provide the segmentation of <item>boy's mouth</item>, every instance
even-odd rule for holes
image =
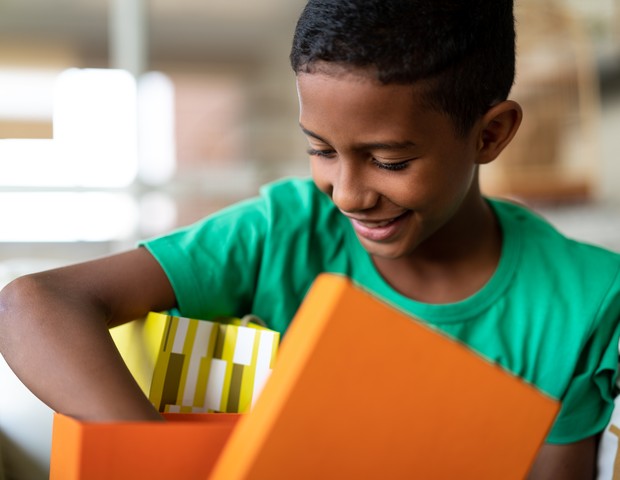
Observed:
[[[374,241],[384,241],[396,234],[402,224],[405,217],[409,215],[409,210],[396,217],[384,220],[379,220],[375,221],[369,220],[357,219],[349,217],[350,220],[354,229],[359,236]]]

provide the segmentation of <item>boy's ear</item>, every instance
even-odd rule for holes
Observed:
[[[481,119],[481,128],[478,140],[478,164],[484,164],[489,163],[496,159],[503,150],[511,141],[519,128],[523,115],[521,107],[517,102],[510,100],[505,100],[495,105],[489,109]]]

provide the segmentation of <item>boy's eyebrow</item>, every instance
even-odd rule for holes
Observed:
[[[411,141],[404,141],[402,142],[374,142],[362,144],[357,146],[357,149],[363,150],[364,149],[398,150],[413,147],[417,145]],[[317,134],[307,129],[300,124],[300,128],[305,134],[318,140],[329,145],[329,142]]]
[[[328,142],[317,134],[307,129],[302,125],[300,123],[300,127],[303,132],[303,133],[320,141],[324,143],[329,144],[329,142]]]

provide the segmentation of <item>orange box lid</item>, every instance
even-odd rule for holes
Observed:
[[[214,480],[256,479],[391,478],[522,479],[527,473],[559,410],[559,403],[456,341],[384,303],[339,275],[324,274],[317,278],[284,338],[274,370],[252,412],[239,421],[209,479]]]

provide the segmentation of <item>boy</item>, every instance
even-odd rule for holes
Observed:
[[[618,322],[620,315],[620,256],[566,239],[538,217],[515,205],[482,197],[478,184],[478,167],[494,160],[512,139],[522,118],[521,107],[507,98],[514,78],[514,19],[510,0],[310,0],[298,22],[291,55],[300,101],[300,125],[308,139],[313,181],[290,179],[264,187],[261,198],[249,200],[191,226],[122,254],[17,279],[2,292],[0,307],[0,350],[22,381],[54,409],[73,416],[95,420],[156,419],[160,418],[131,378],[107,333],[107,328],[141,316],[148,312],[177,308],[182,315],[200,318],[253,313],[265,319],[270,327],[284,332],[314,278],[322,271],[342,273],[402,309],[457,338],[563,402],[563,408],[533,468],[532,478],[593,478],[597,434],[604,428],[612,410],[612,388],[617,364]]]

